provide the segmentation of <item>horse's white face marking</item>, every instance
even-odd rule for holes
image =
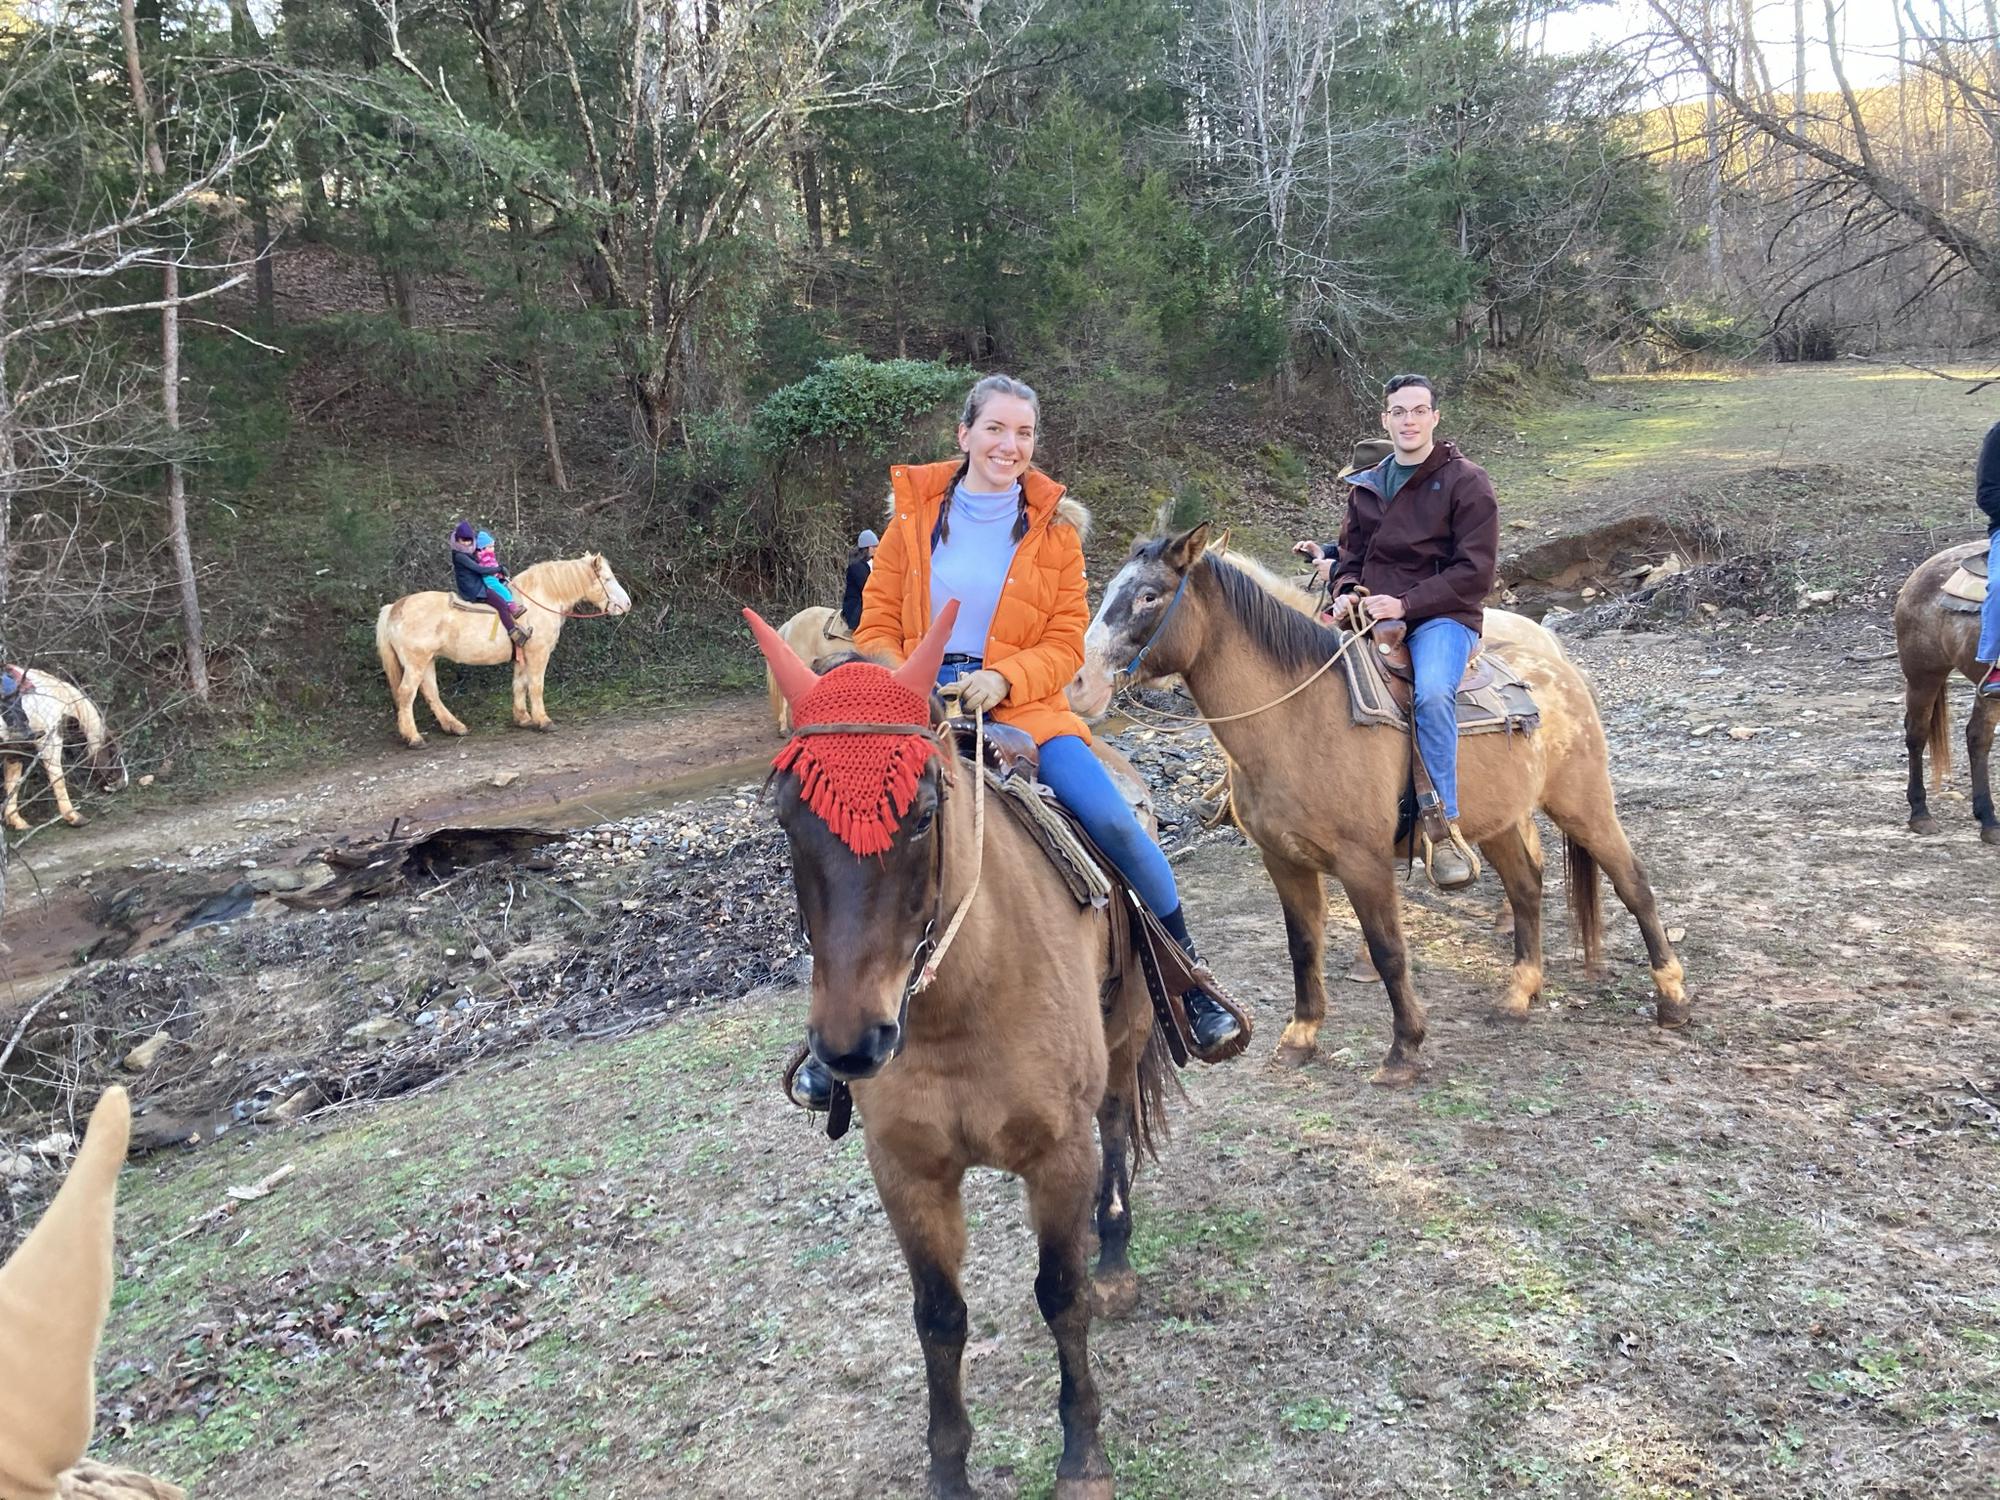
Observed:
[[[1123,620],[1129,616],[1130,599],[1136,575],[1137,563],[1128,563],[1115,575],[1107,586],[1102,604],[1086,633],[1084,663],[1068,688],[1071,709],[1087,718],[1096,719],[1108,711],[1113,693],[1116,673],[1109,663],[1109,655],[1114,643],[1113,619]]]
[[[594,558],[593,565],[604,585],[606,597],[605,613],[612,615],[621,615],[631,608],[631,599],[617,579],[609,563],[599,555]]]

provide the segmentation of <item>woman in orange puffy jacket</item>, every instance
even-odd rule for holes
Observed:
[[[1186,951],[1194,953],[1171,868],[1090,748],[1090,731],[1066,704],[1065,687],[1082,665],[1089,618],[1082,541],[1087,515],[1059,484],[1032,466],[1039,402],[1031,387],[1004,375],[991,375],[972,386],[956,429],[962,460],[891,469],[895,513],[881,538],[854,641],[859,652],[901,663],[953,598],[961,605],[939,673],[939,683],[961,682],[960,704],[1030,733],[1039,747],[1040,775]],[[1197,989],[1184,997],[1195,1038],[1204,1052],[1227,1041],[1240,1029],[1228,1011]],[[793,1097],[808,1108],[824,1108],[832,1085],[810,1056],[794,1075]]]

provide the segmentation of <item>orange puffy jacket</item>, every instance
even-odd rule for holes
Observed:
[[[1063,734],[1091,741],[1087,726],[1069,709],[1064,690],[1082,665],[1089,618],[1082,542],[1089,516],[1079,503],[1065,498],[1064,487],[1032,468],[1022,478],[1030,525],[1019,545],[996,608],[983,654],[984,666],[1005,676],[1011,690],[992,716],[1029,733],[1038,745]],[[931,536],[961,465],[949,462],[892,468],[892,517],[882,534],[854,642],[859,651],[901,663],[932,623]]]

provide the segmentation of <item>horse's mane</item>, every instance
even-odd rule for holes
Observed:
[[[1225,561],[1247,574],[1265,590],[1295,609],[1316,617],[1320,608],[1320,594],[1314,589],[1291,578],[1284,577],[1251,555],[1226,549],[1208,551],[1207,556]]]
[[[1290,671],[1320,667],[1339,649],[1343,633],[1322,625],[1299,608],[1287,603],[1243,566],[1244,559],[1206,552],[1197,567],[1205,565],[1224,605],[1244,628],[1248,638],[1282,669]],[[1268,579],[1271,575],[1259,565],[1258,572]],[[1280,583],[1279,587],[1290,590],[1295,586]]]
[[[550,559],[533,564],[513,576],[526,589],[544,588],[547,592],[539,602],[559,608],[584,595],[591,570],[587,556],[570,559]],[[564,594],[559,604],[552,596],[557,594]]]

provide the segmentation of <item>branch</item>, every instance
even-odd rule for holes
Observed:
[[[18,338],[111,316],[182,306],[211,298],[240,284],[249,278],[250,272],[244,271],[213,287],[192,294],[145,302],[97,307],[20,326],[0,335],[0,348],[4,348]]]

